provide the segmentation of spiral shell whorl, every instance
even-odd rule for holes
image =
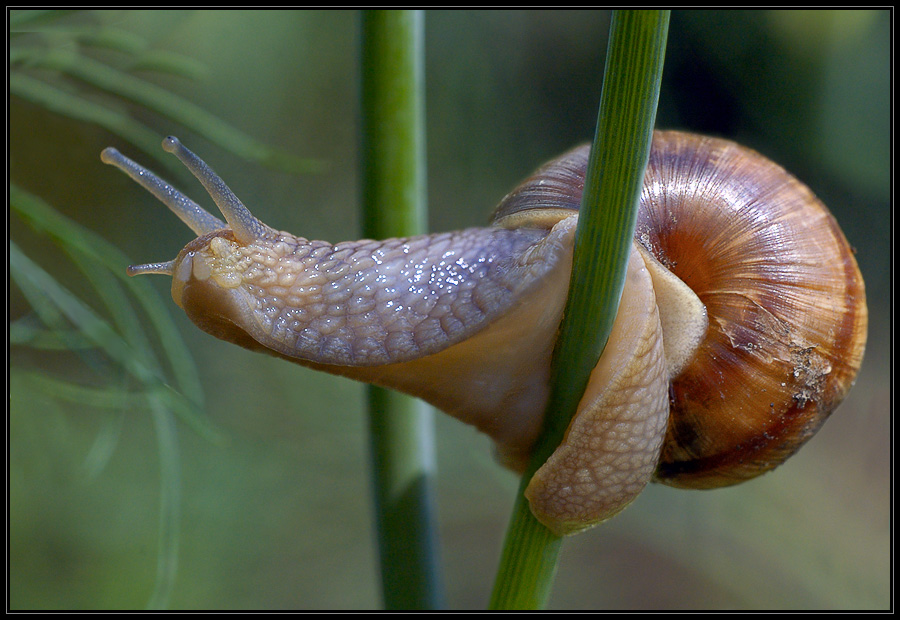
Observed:
[[[848,392],[861,363],[866,337],[867,315],[863,282],[851,249],[831,214],[810,190],[783,169],[750,149],[729,141],[673,131],[655,133],[638,213],[635,239],[696,293],[708,309],[710,330],[691,363],[671,382],[671,420],[656,476],[658,482],[687,488],[712,488],[734,484],[768,471],[784,461],[815,433]],[[582,145],[539,170],[502,200],[494,215],[497,225],[523,225],[529,218],[542,228],[562,211],[579,209],[590,148]]]
[[[707,488],[737,483],[780,464],[814,434],[848,391],[862,360],[867,318],[863,283],[850,247],[830,213],[808,189],[780,167],[751,150],[723,140],[667,132],[657,136],[647,172],[635,237],[696,293],[708,308],[710,325],[707,337],[690,365],[673,381],[670,395],[673,414],[657,478],[669,485]]]

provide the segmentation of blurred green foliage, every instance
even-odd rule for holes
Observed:
[[[739,487],[706,493],[652,487],[628,510],[609,523],[566,543],[551,606],[559,608],[887,608],[890,603],[890,393],[888,321],[890,201],[890,11],[674,11],[657,125],[732,137],[779,162],[813,188],[840,220],[865,273],[871,318],[869,350],[856,388],[818,436],[782,469]],[[110,144],[159,171],[204,205],[203,189],[158,150],[151,155],[100,119],[79,118],[15,92],[13,79],[63,91],[91,110],[102,108],[143,127],[146,136],[174,134],[212,165],[263,222],[309,237],[339,241],[357,230],[357,15],[348,11],[113,11],[44,16],[10,13],[11,27],[27,16],[28,32],[15,32],[10,44],[9,170],[12,183],[118,247],[135,263],[171,259],[193,235],[132,181],[99,162],[99,150]],[[379,605],[360,385],[247,352],[200,333],[168,301],[168,281],[148,279],[163,297],[197,363],[211,420],[229,439],[212,443],[186,425],[177,426],[181,508],[171,607],[193,609],[369,608]],[[9,396],[9,604],[12,609],[140,608],[158,588],[162,456],[153,417],[130,404],[111,410],[52,397],[30,384]],[[591,137],[596,116],[609,15],[604,11],[434,11],[426,14],[428,184],[432,230],[484,223],[492,205],[538,164]],[[491,461],[489,441],[451,419],[438,418],[439,508],[449,607],[482,608],[486,604],[517,479]],[[149,84],[297,160],[324,163],[311,174],[293,174],[246,161],[184,120],[165,117],[121,93],[98,90],[62,66],[14,55],[24,45],[53,59],[74,51]],[[40,269],[99,313],[108,313],[91,283],[47,237],[12,214],[9,236]],[[86,386],[97,379],[78,354],[10,344],[10,373],[29,372]],[[10,289],[10,326],[27,327],[34,310],[16,285]]]

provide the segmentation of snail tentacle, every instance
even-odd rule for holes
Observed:
[[[126,270],[127,275],[131,276],[153,274],[173,276],[175,272],[175,260],[168,261],[128,266]]]
[[[101,161],[115,167],[124,172],[142,187],[148,191],[164,204],[197,235],[203,235],[226,227],[226,223],[204,209],[184,194],[149,170],[123,155],[116,148],[108,147],[101,152]],[[146,270],[135,273],[171,273]]]
[[[175,137],[169,136],[163,142],[163,149],[175,155],[201,183],[212,198],[233,231],[237,240],[245,244],[249,244],[268,236],[271,229],[256,218],[251,213],[219,176],[202,160],[187,148]]]

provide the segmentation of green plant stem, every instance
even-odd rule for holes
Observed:
[[[564,317],[553,358],[550,398],[543,430],[522,481],[505,543],[490,605],[495,609],[532,609],[546,606],[556,569],[561,540],[535,519],[522,493],[534,473],[560,443],[611,331],[623,286],[643,178],[649,154],[658,98],[669,18],[669,11],[615,11],[612,19],[599,116],[587,172],[575,242],[573,270]]]
[[[361,37],[363,236],[377,239],[418,234],[425,231],[425,193],[423,19],[419,11],[363,11]],[[377,387],[368,387],[368,393],[373,480],[384,605],[389,609],[434,609],[442,604],[431,486],[433,468],[433,415],[430,409],[414,398]]]

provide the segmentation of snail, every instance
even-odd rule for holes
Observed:
[[[650,481],[686,488],[708,489],[735,484],[771,470],[793,454],[816,432],[849,391],[861,363],[868,325],[864,285],[851,249],[832,215],[804,184],[758,153],[726,140],[670,131],[654,133],[625,285],[612,333],[561,445],[533,477],[526,492],[534,516],[558,535],[572,534],[607,519],[629,504]],[[197,326],[216,337],[316,369],[396,389],[419,397],[491,436],[502,463],[521,472],[539,433],[548,395],[549,367],[570,277],[573,239],[590,147],[577,147],[542,167],[499,203],[490,227],[396,239],[331,243],[302,239],[259,222],[212,170],[174,137],[162,142],[200,180],[226,219],[224,223],[147,170],[109,147],[100,155],[159,198],[198,235],[172,261],[128,267],[129,275],[158,273],[172,276],[172,297]]]

